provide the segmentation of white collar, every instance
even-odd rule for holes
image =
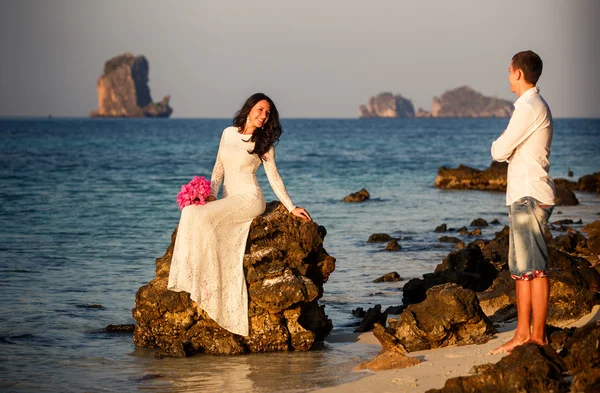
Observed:
[[[514,105],[515,105],[526,98],[528,96],[532,94],[538,94],[539,92],[539,87],[535,86],[534,86],[523,93],[514,103]]]

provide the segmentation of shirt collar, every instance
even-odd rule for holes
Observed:
[[[514,103],[514,105],[516,105],[521,101],[525,99],[526,97],[531,95],[532,94],[538,94],[539,92],[539,87],[535,86],[534,86],[523,93]]]

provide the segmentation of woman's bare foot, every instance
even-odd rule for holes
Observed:
[[[491,351],[490,350],[490,354],[509,353],[516,347],[524,344],[530,341],[530,337],[516,336],[508,342],[502,345]]]

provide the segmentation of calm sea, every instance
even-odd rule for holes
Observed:
[[[350,372],[357,363],[375,355],[379,349],[333,339],[323,349],[306,353],[255,354],[232,357],[195,356],[187,359],[155,359],[155,350],[134,348],[130,334],[107,334],[102,331],[107,324],[134,323],[131,316],[136,290],[154,277],[155,258],[163,256],[180,215],[175,199],[179,186],[195,175],[210,176],[222,129],[230,124],[228,120],[1,119],[0,128],[0,389],[4,392],[238,391],[301,392],[345,382],[366,374]],[[433,228],[444,222],[457,229],[478,217],[508,223],[503,193],[437,190],[432,187],[438,167],[462,164],[480,168],[490,165],[489,145],[505,127],[508,119],[432,119],[342,120],[283,120],[285,131],[277,148],[277,165],[294,202],[307,208],[315,220],[329,230],[324,246],[337,260],[337,267],[326,287],[322,302],[335,327],[332,338],[351,331],[356,321],[350,314],[355,307],[400,305],[402,283],[372,284],[373,279],[395,270],[406,280],[431,271],[454,246],[438,243]],[[569,167],[577,177],[600,170],[600,120],[558,119],[555,123],[551,176],[566,177]],[[585,223],[599,217],[600,197],[578,192],[582,206],[557,209],[561,218],[583,218]],[[384,244],[366,244],[369,234],[381,232],[400,238],[401,252],[384,252]],[[373,198],[362,205],[341,203],[342,197],[365,187]],[[261,168],[259,178],[268,201],[275,198]],[[502,226],[484,228],[483,237],[490,237]],[[97,303],[104,308],[86,308]]]

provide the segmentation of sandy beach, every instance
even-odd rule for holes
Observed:
[[[498,325],[498,333],[495,338],[482,345],[468,345],[413,352],[407,355],[421,359],[422,363],[409,368],[376,372],[366,371],[355,371],[367,375],[362,379],[334,387],[313,391],[320,393],[358,393],[377,392],[381,393],[390,392],[423,393],[430,389],[437,389],[442,388],[448,379],[460,376],[468,376],[473,366],[489,363],[497,363],[505,354],[490,354],[489,352],[511,338],[516,327],[516,321]],[[356,341],[348,345],[373,346],[381,346],[371,332],[354,335]],[[600,320],[600,306],[596,305],[589,314],[567,327],[580,327],[592,321]],[[332,338],[332,340],[340,341],[353,339],[350,334],[346,336]]]

